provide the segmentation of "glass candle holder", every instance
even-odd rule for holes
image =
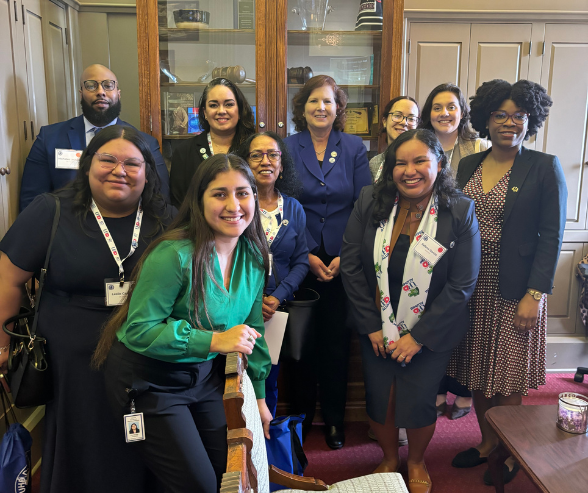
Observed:
[[[577,393],[570,392],[559,394],[559,402],[557,426],[567,432],[577,434],[585,434],[588,430],[588,397]]]

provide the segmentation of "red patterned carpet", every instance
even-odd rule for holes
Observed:
[[[495,488],[484,485],[482,478],[486,465],[482,465],[471,469],[456,469],[451,466],[451,461],[455,454],[479,443],[480,435],[473,410],[468,416],[452,422],[446,415],[438,419],[436,432],[425,456],[428,469],[434,484],[434,493],[493,493]],[[309,464],[305,475],[320,478],[328,484],[370,473],[380,462],[382,454],[378,444],[367,437],[368,427],[366,423],[348,423],[346,430],[346,446],[339,451],[331,451],[324,442],[321,428],[317,426],[310,432],[304,445]],[[560,392],[573,391],[585,394],[588,392],[588,379],[583,385],[573,381],[573,374],[548,374],[547,384],[536,391],[530,391],[529,396],[523,399],[525,405],[541,405],[556,404]],[[506,492],[535,493],[539,491],[521,470],[514,480],[505,487]],[[401,457],[404,463],[400,470],[406,479],[406,467],[407,447],[401,447]]]
[[[477,444],[481,440],[474,412],[465,417],[453,422],[445,416],[438,419],[435,435],[427,451],[426,458],[427,466],[433,481],[435,493],[494,493],[494,488],[483,484],[482,477],[486,466],[482,465],[472,469],[456,469],[451,466],[451,461],[455,454]],[[304,446],[309,462],[306,475],[320,478],[328,484],[371,473],[380,462],[382,454],[378,445],[367,437],[368,427],[366,423],[348,423],[346,430],[346,445],[342,450],[331,451],[325,444],[320,426],[315,426],[308,436]],[[573,374],[548,374],[547,384],[536,391],[530,391],[530,395],[523,400],[526,405],[541,405],[556,404],[560,392],[571,391],[588,394],[588,379],[582,385],[573,381]],[[506,492],[527,493],[538,493],[539,491],[529,480],[523,472],[519,472],[516,478],[505,487]],[[407,447],[402,447],[401,454],[403,465],[401,472],[406,477],[406,465]],[[39,492],[39,473],[33,479],[33,493]]]

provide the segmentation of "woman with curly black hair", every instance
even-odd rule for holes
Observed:
[[[414,493],[429,493],[433,486],[424,462],[424,453],[434,433],[437,418],[435,402],[437,391],[452,352],[466,333],[469,323],[467,303],[474,290],[480,263],[480,237],[473,202],[456,189],[441,144],[431,131],[420,129],[403,132],[389,148],[381,177],[374,185],[363,189],[349,220],[343,239],[341,273],[360,337],[369,423],[384,453],[384,459],[374,472],[396,472],[400,464],[398,449],[399,428],[406,428],[409,448],[408,457],[409,492]]]
[[[279,306],[287,300],[291,300],[309,271],[308,250],[305,233],[306,225],[306,216],[303,208],[296,198],[302,192],[302,185],[298,177],[294,163],[283,141],[276,133],[270,131],[250,136],[239,150],[239,155],[246,159],[256,180],[258,199],[261,214],[260,217],[271,256],[272,268],[264,293],[262,310],[265,323],[271,319]],[[280,365],[272,365],[272,369],[265,382],[266,396],[266,403],[274,418],[276,413],[278,390],[277,382]]]
[[[482,435],[482,443],[457,455],[452,462],[455,467],[472,467],[484,463],[497,442],[497,438],[483,417],[487,410],[497,405],[520,405],[529,388],[536,389],[545,383],[547,309],[546,295],[551,293],[566,220],[567,187],[558,157],[524,148],[523,141],[536,134],[548,115],[552,102],[545,89],[534,82],[521,80],[512,85],[506,81],[497,79],[482,84],[471,101],[471,123],[481,136],[491,138],[492,147],[485,152],[469,156],[460,162],[457,180],[464,193],[474,199],[481,230],[483,254],[479,281],[471,301],[471,328],[452,358],[447,372],[473,391],[474,405]],[[504,469],[505,482],[511,481],[519,468],[512,459]],[[492,484],[487,472],[484,477],[485,484]]]
[[[461,90],[457,85],[450,83],[443,83],[434,88],[429,95],[423,107],[419,128],[423,128],[434,131],[441,143],[449,161],[453,176],[455,176],[460,160],[467,156],[487,149],[489,144],[486,140],[478,138],[477,134],[470,129],[470,109]]]

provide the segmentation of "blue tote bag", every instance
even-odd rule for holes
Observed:
[[[12,409],[2,382],[0,382],[0,398],[2,401],[2,407],[4,411],[4,419],[6,426],[6,431],[2,439],[0,446],[0,492],[5,493],[29,493],[31,488],[30,473],[31,458],[30,458],[32,438],[28,430],[18,423],[13,409]],[[10,412],[13,420],[13,424],[9,424],[8,413]]]
[[[305,415],[284,416],[276,418],[270,422],[270,440],[266,439],[266,445],[268,464],[273,465],[286,472],[302,476],[308,464],[308,461],[302,447],[302,422],[305,416]],[[270,483],[270,491],[274,491],[283,489],[283,487],[274,483]]]

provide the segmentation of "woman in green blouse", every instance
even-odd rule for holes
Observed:
[[[269,266],[267,245],[261,227],[255,180],[246,162],[237,156],[218,154],[203,162],[198,168],[179,212],[167,233],[151,244],[137,266],[134,276],[136,281],[125,302],[106,325],[94,357],[97,366],[105,362],[107,395],[118,418],[131,413],[143,413],[145,440],[129,444],[129,453],[137,451],[169,492],[217,491],[226,466],[226,423],[222,400],[224,385],[224,358],[218,355],[238,351],[249,354],[248,373],[254,387],[265,432],[269,436],[269,422],[272,418],[265,402],[265,379],[271,368],[269,353],[263,334],[262,297]]]

